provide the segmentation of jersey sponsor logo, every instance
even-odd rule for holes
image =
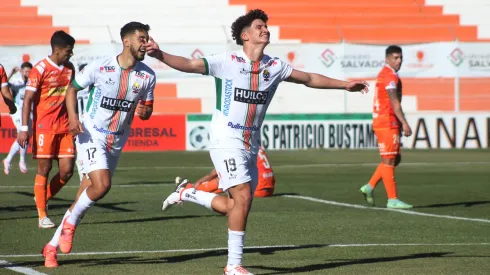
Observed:
[[[270,73],[266,68],[263,72],[263,75],[264,81],[269,81],[270,79]]]
[[[123,135],[124,134],[124,130],[114,131],[112,131],[98,127],[95,124],[92,128],[98,132],[105,134],[119,135]]]
[[[114,85],[115,84],[115,80],[114,82],[110,77],[109,80],[108,79],[105,83],[109,85]]]
[[[240,63],[246,63],[245,59],[242,57],[237,56],[235,55],[231,55],[232,61],[234,61]]]
[[[148,79],[149,77],[149,75],[148,75],[143,72],[135,72],[135,76],[142,79]]]
[[[266,65],[267,67],[270,66],[275,66],[277,63],[278,62],[274,59],[272,59],[268,61]]]
[[[268,97],[269,92],[267,91],[256,91],[238,88],[235,88],[235,91],[234,100],[240,102],[251,104],[266,104]]]
[[[273,172],[270,172],[262,174],[263,178],[270,178],[274,177],[274,173]]]
[[[240,73],[240,74],[247,75],[251,72],[249,70],[248,72],[245,68],[241,68]]]
[[[241,125],[240,123],[234,124],[232,122],[228,122],[228,127],[230,127],[234,129],[237,129],[245,131],[258,131],[259,129],[259,127],[255,125],[253,125],[249,127]]]
[[[129,112],[131,109],[134,103],[133,101],[124,100],[120,99],[109,98],[104,96],[103,98],[102,96],[102,101],[100,106],[103,108],[111,110],[117,110],[125,112]]]
[[[99,105],[99,102],[101,98],[102,93],[100,89],[97,88],[95,91],[94,97],[93,100],[93,106],[91,111],[90,114],[91,119],[94,119],[95,116]]]
[[[100,68],[100,72],[115,72],[115,66],[101,66]]]
[[[51,88],[48,92],[48,96],[65,96],[68,88],[67,86],[65,86],[61,87]]]
[[[225,82],[225,90],[224,103],[223,114],[228,117],[230,108],[232,91],[233,81],[230,79],[226,79]]]

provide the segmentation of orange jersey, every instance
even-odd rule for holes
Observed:
[[[259,149],[257,159],[257,165],[259,178],[258,179],[258,184],[256,190],[260,190],[266,188],[273,189],[275,184],[275,179],[273,171],[267,157],[265,150],[261,147],[259,147]]]
[[[373,129],[388,129],[399,128],[399,122],[393,110],[389,96],[387,90],[390,89],[396,89],[400,99],[401,99],[402,85],[397,73],[393,69],[386,65],[377,76],[376,89],[374,97],[373,112]]]
[[[38,132],[57,134],[62,133],[68,133],[68,115],[65,100],[66,92],[71,81],[75,71],[73,65],[68,62],[60,66],[57,65],[47,57],[36,64],[30,72],[28,79],[26,90],[35,92],[34,101],[33,129]]]
[[[0,63],[0,87],[2,88],[8,85],[8,80],[7,75],[3,66]]]
[[[8,81],[6,73],[4,68],[0,63],[0,89],[8,85]],[[0,117],[0,127],[1,125],[1,115]]]

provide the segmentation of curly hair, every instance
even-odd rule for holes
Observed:
[[[253,21],[257,19],[261,19],[265,23],[267,23],[268,19],[267,15],[264,11],[259,9],[249,11],[246,15],[241,16],[234,21],[231,27],[232,35],[233,40],[236,40],[237,45],[243,45],[243,40],[241,39],[241,35],[243,31],[244,28],[249,27],[250,27]]]

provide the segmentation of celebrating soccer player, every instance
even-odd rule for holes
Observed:
[[[89,64],[78,73],[67,92],[67,104],[70,132],[77,137],[77,143],[79,158],[83,170],[88,176],[83,178],[75,201],[65,214],[51,241],[45,245],[42,252],[45,258],[45,267],[58,267],[57,250],[58,246],[63,253],[70,253],[72,248],[74,233],[83,216],[94,203],[104,197],[110,190],[113,175],[122,150],[129,136],[131,126],[135,113],[139,118],[146,120],[150,118],[153,108],[153,91],[156,83],[155,74],[148,66],[141,62],[146,54],[145,45],[148,41],[150,26],[137,22],[130,22],[121,28],[120,34],[123,45],[123,52],[116,56],[98,59]],[[92,85],[85,113],[81,122],[77,113],[77,92]]]
[[[259,147],[259,133],[267,109],[281,81],[288,81],[319,89],[342,89],[355,92],[367,90],[367,83],[363,81],[354,81],[348,82],[329,78],[319,74],[304,72],[292,69],[287,63],[264,54],[264,48],[269,44],[270,34],[267,26],[268,16],[261,10],[253,10],[237,19],[232,25],[232,35],[238,45],[244,45],[242,50],[210,56],[200,59],[189,59],[169,54],[160,50],[158,45],[152,40],[146,46],[148,54],[179,71],[209,75],[216,78],[216,106],[211,123],[209,152],[215,168],[220,178],[219,187],[230,195],[227,197],[201,191],[179,185],[176,189],[166,200],[168,206],[185,200],[193,202],[227,215],[228,221],[228,263],[224,269],[226,275],[245,274],[252,274],[242,267],[242,257],[247,219],[258,178],[257,165],[257,154]],[[228,96],[230,89],[233,93]]]

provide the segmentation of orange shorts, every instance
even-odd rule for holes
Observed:
[[[69,133],[58,134],[44,133],[36,133],[33,143],[33,148],[32,150],[34,159],[41,158],[47,159],[70,158],[75,158],[75,149],[74,140],[73,136]]]
[[[375,130],[375,134],[377,138],[379,151],[382,158],[395,158],[400,152],[400,129],[396,128],[395,129],[391,129]]]

